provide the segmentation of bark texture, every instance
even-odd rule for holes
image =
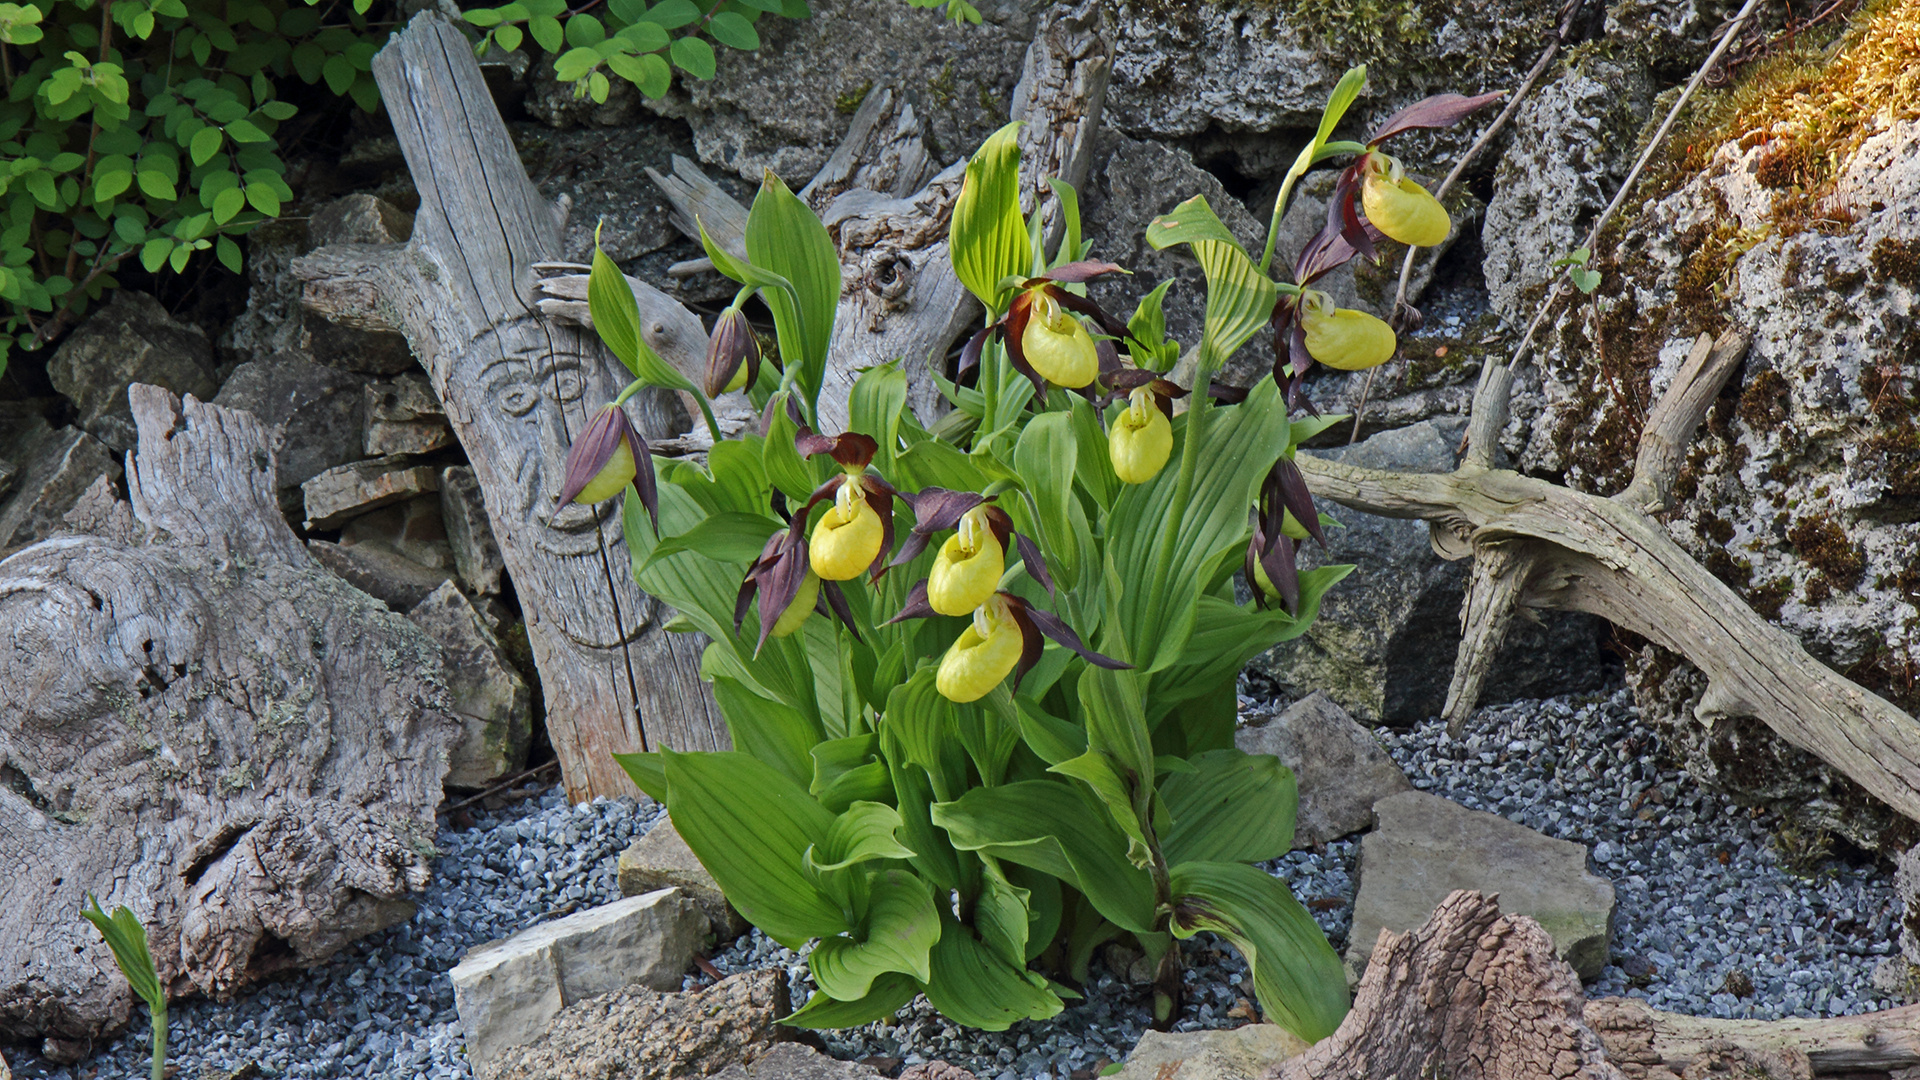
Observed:
[[[474,468],[507,570],[519,595],[545,698],[547,723],[571,799],[636,793],[610,754],[659,747],[704,751],[728,746],[720,715],[697,672],[703,641],[697,636],[666,633],[667,609],[638,590],[629,573],[618,499],[594,507],[554,506],[572,436],[627,382],[628,374],[590,333],[541,317],[536,307],[537,264],[560,257],[564,208],[547,203],[528,179],[464,36],[431,11],[418,16],[375,57],[374,71],[422,202],[406,245],[336,245],[297,260],[305,306],[338,323],[403,332],[423,365]],[[657,352],[678,364],[705,352],[697,320],[665,310],[643,312],[642,330]],[[651,441],[672,436],[682,415],[667,394],[646,391],[627,405],[636,428]]]
[[[130,502],[118,502],[102,480],[68,519],[92,533],[46,539],[0,563],[0,884],[0,1036],[84,1040],[125,1024],[133,998],[103,942],[78,914],[87,895],[131,908],[147,925],[156,966],[172,991],[225,995],[263,974],[320,960],[346,943],[411,915],[406,896],[428,882],[436,806],[458,724],[449,710],[439,649],[417,629],[321,567],[288,528],[277,506],[269,435],[253,416],[137,384],[130,392],[139,445],[126,462]]]
[[[1383,931],[1358,988],[1352,1010],[1334,1034],[1273,1070],[1268,1080],[1429,1080],[1620,1080],[1621,1073],[1608,1063],[1599,1038],[1581,1021],[1585,999],[1575,971],[1555,956],[1552,938],[1530,917],[1501,915],[1496,897],[1458,890],[1447,897],[1424,926],[1401,935]]]
[[[1821,1020],[1793,1019],[1778,1021],[1732,1020],[1694,1017],[1658,1011],[1630,999],[1606,998],[1588,1004],[1585,1021],[1599,1034],[1610,1058],[1628,1080],[1691,1080],[1696,1077],[1734,1076],[1768,1080],[1807,1080],[1818,1075],[1866,1078],[1920,1076],[1920,1005],[1854,1016]]]

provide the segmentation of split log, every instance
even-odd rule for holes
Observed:
[[[1298,461],[1314,494],[1366,513],[1430,521],[1436,550],[1448,558],[1475,557],[1476,571],[1463,617],[1467,622],[1446,712],[1456,726],[1471,710],[1511,615],[1521,607],[1589,611],[1685,656],[1712,680],[1696,715],[1705,723],[1731,716],[1755,716],[1790,743],[1824,760],[1905,817],[1920,821],[1920,728],[1911,716],[1812,658],[1794,637],[1764,619],[1688,554],[1650,514],[1660,510],[1691,436],[1745,352],[1748,338],[1736,328],[1715,341],[1703,337],[1647,422],[1630,487],[1614,497],[1591,495],[1492,466],[1492,448],[1505,421],[1511,370],[1500,364],[1484,371],[1469,428],[1469,454],[1452,474],[1402,474],[1347,466],[1302,454]]]
[[[326,247],[296,261],[293,271],[305,281],[303,304],[335,322],[402,332],[426,371],[472,464],[523,612],[544,695],[548,727],[571,799],[636,793],[610,754],[660,747],[701,750],[728,746],[719,713],[698,674],[701,639],[665,631],[668,611],[633,585],[617,500],[592,507],[554,505],[571,439],[627,380],[627,373],[592,335],[542,317],[536,309],[536,266],[560,256],[563,209],[547,202],[528,179],[464,36],[438,15],[424,11],[374,57],[374,72],[422,201],[407,245]],[[678,363],[704,351],[704,336],[676,305],[643,311],[642,329],[655,350]],[[635,426],[649,440],[671,437],[682,414],[665,393],[647,392],[628,403]]]
[[[1699,1076],[1733,1075],[1779,1080],[1808,1080],[1816,1076],[1842,1075],[1859,1078],[1920,1074],[1920,1005],[1848,1017],[1770,1021],[1703,1018],[1663,1012],[1626,998],[1608,998],[1588,1003],[1585,1018],[1627,1080],[1677,1080]]]
[[[819,406],[822,429],[841,430],[847,422],[847,395],[862,369],[898,359],[908,377],[908,402],[922,422],[931,425],[946,408],[929,373],[942,363],[949,346],[982,315],[979,304],[958,280],[951,263],[946,234],[964,175],[964,159],[927,178],[932,166],[912,105],[889,88],[876,88],[865,99],[840,147],[801,192],[825,222],[841,253],[843,285]],[[1113,47],[1100,0],[1079,0],[1050,8],[1040,16],[1013,99],[1012,118],[1026,123],[1021,132],[1025,210],[1039,212],[1050,243],[1057,243],[1065,223],[1046,179],[1053,176],[1080,186],[1085,178],[1111,72]],[[673,206],[672,222],[685,234],[698,237],[697,218],[713,241],[741,255],[747,211],[686,159],[675,157],[671,175],[648,171]],[[711,269],[704,260],[676,267],[676,273]]]
[[[275,970],[317,962],[352,940],[411,916],[407,894],[425,887],[433,855],[434,814],[458,726],[446,694],[440,650],[419,630],[317,564],[278,511],[269,435],[253,416],[137,384],[130,393],[139,446],[126,460],[130,505],[102,480],[69,518],[95,533],[48,539],[0,561],[0,782],[0,1037],[83,1041],[127,1023],[132,996],[101,939],[78,914],[89,892],[108,908],[124,903],[145,922],[161,979],[174,991],[222,995]]]
[[[1418,1080],[1442,1076],[1458,1080],[1621,1080],[1621,1073],[1609,1063],[1599,1038],[1582,1022],[1584,999],[1576,972],[1556,955],[1551,937],[1531,917],[1501,915],[1496,897],[1458,890],[1447,897],[1422,927],[1398,935],[1384,929],[1359,985],[1353,1007],[1338,1029],[1304,1054],[1277,1065],[1269,1080]]]

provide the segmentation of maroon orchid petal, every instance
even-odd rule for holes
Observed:
[[[746,613],[758,589],[759,580],[758,576],[762,569],[771,565],[778,555],[783,545],[791,540],[791,530],[784,530],[771,535],[763,547],[762,552],[750,565],[737,594],[734,616],[734,627],[737,634],[743,624]]]
[[[1093,319],[1101,328],[1103,332],[1114,338],[1128,338],[1137,341],[1124,322],[1110,315],[1095,302],[1088,298],[1075,295],[1061,288],[1049,286],[1045,291],[1063,307]]]
[[[1064,264],[1050,270],[1038,277],[1030,280],[1028,284],[1050,281],[1069,283],[1085,283],[1113,273],[1127,273],[1122,267],[1117,264],[1095,260],[1081,260]]]
[[[1038,545],[1025,535],[1017,533],[1013,535],[1018,550],[1028,574],[1046,589],[1050,596],[1055,594],[1055,586]]]
[[[823,436],[802,428],[795,438],[796,449],[804,458],[826,453],[837,463],[848,469],[864,469],[878,453],[878,442],[871,437],[857,432],[848,432],[835,436]]]
[[[901,566],[919,556],[929,545],[934,533],[956,527],[964,513],[989,500],[975,492],[954,491],[936,487],[924,489],[917,493],[900,495],[914,511],[916,522],[889,566]]]
[[[1108,374],[1118,372],[1124,369],[1117,347],[1112,339],[1100,338],[1095,343],[1099,366],[1099,379],[1103,380]]]
[[[1007,546],[1008,539],[1013,533],[1013,521],[1007,513],[996,506],[990,506],[983,512],[983,517],[992,533],[1004,552]]]
[[[847,474],[841,473],[833,476],[816,488],[799,512],[796,522],[802,522],[814,506],[827,499],[834,497],[838,490],[847,481]]]
[[[1018,373],[1029,379],[1035,389],[1035,397],[1044,406],[1047,398],[1047,384],[1025,359],[1023,337],[1032,309],[1032,293],[1024,292],[1017,296],[1010,306],[1005,321],[1005,344],[1009,361]]]
[[[1159,374],[1148,369],[1125,367],[1111,372],[1103,371],[1099,380],[1117,394],[1123,394],[1144,385],[1154,382],[1160,378]]]
[[[796,451],[803,457],[810,457],[823,453],[831,453],[837,441],[834,437],[813,432],[803,425],[796,434],[794,440]]]
[[[1299,585],[1297,575],[1294,542],[1291,538],[1276,534],[1260,558],[1261,568],[1279,594],[1283,608],[1290,615],[1296,615],[1299,607]]]
[[[821,584],[821,595],[830,610],[853,635],[856,641],[862,640],[855,624],[846,598],[837,581],[823,580]]]
[[[762,647],[781,616],[794,601],[810,568],[806,542],[800,529],[791,527],[770,538],[760,557],[751,565],[736,601],[736,633],[744,617],[746,607],[757,592],[760,602],[760,630],[755,653]]]
[[[1070,627],[1053,614],[1032,606],[1017,598],[1009,597],[1010,605],[1017,619],[1025,619],[1047,637],[1076,653],[1096,666],[1112,670],[1132,669],[1132,665],[1106,656],[1087,647]]]
[[[997,323],[983,328],[970,336],[960,354],[956,373],[961,376],[978,364],[985,344],[990,336],[1001,329],[1001,324]]]
[[[649,515],[655,537],[659,537],[657,479],[652,465],[649,447],[637,433],[630,433],[636,470],[632,485]]]
[[[1355,169],[1351,167],[1343,171],[1329,205],[1329,229],[1337,222],[1340,237],[1359,256],[1377,263],[1378,257],[1373,240],[1366,227],[1367,223],[1359,210],[1359,177]]]
[[[875,476],[864,476],[862,482],[866,501],[880,519],[882,526],[882,544],[869,568],[871,581],[877,582],[884,574],[888,567],[887,561],[892,549],[895,535],[893,505],[897,492],[883,480]]]
[[[1245,401],[1249,392],[1246,388],[1236,387],[1218,382],[1209,381],[1208,396],[1214,400],[1227,404],[1239,404]]]
[[[909,619],[932,618],[938,614],[930,605],[928,597],[928,580],[922,579],[913,586],[900,612],[881,625],[891,625]]]
[[[574,440],[566,459],[563,485],[556,502],[560,505],[571,503],[580,493],[607,465],[626,436],[628,422],[622,410],[616,406],[609,405],[596,413],[585,430]]]
[[[1369,147],[1377,146],[1386,139],[1409,130],[1451,126],[1478,109],[1504,96],[1505,91],[1497,91],[1469,98],[1456,93],[1446,93],[1429,97],[1406,107],[1387,119],[1366,142]]]
[[[1292,458],[1283,456],[1277,460],[1269,474],[1267,482],[1268,491],[1262,493],[1290,514],[1324,549],[1326,540],[1311,493],[1301,472]]]

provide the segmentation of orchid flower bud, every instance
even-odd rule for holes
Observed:
[[[974,610],[972,621],[943,657],[936,675],[936,689],[951,701],[964,704],[981,698],[998,686],[1013,670],[1020,659],[1024,645],[1023,630],[1013,616],[1005,600],[996,594]]]
[[[1045,291],[1032,293],[1032,309],[1020,340],[1026,361],[1045,381],[1070,389],[1078,389],[1091,383],[1099,373],[1099,362],[1095,343],[1085,327]]]
[[[569,451],[559,502],[598,503],[619,494],[637,476],[637,463],[634,451],[635,435],[623,410],[616,405],[608,405],[599,412],[575,441]]]
[[[1109,434],[1110,459],[1116,476],[1126,484],[1145,484],[1159,473],[1169,459],[1173,444],[1171,422],[1156,402],[1151,385],[1142,385],[1129,393],[1130,404],[1116,419]]]
[[[1293,514],[1290,510],[1283,510],[1283,518],[1281,528],[1282,534],[1296,541],[1304,541],[1309,538],[1310,532]]]
[[[985,508],[981,505],[963,515],[954,535],[948,538],[937,554],[928,578],[928,601],[933,610],[944,615],[964,615],[986,603],[994,594],[1005,567],[1005,548],[986,521]]]
[[[831,581],[851,580],[868,569],[880,552],[884,534],[883,526],[877,513],[867,501],[861,476],[848,476],[835,495],[834,503],[821,514],[812,533],[809,546],[810,565],[819,578]]]
[[[1438,200],[1422,186],[1406,176],[1402,165],[1397,159],[1375,150],[1366,157],[1361,188],[1361,201],[1368,221],[1393,240],[1417,247],[1431,247],[1443,243],[1451,229],[1450,217]]]
[[[809,568],[794,598],[780,615],[770,632],[769,637],[784,638],[796,632],[814,611],[820,590],[820,577]]]
[[[736,307],[729,307],[718,318],[709,340],[704,390],[709,398],[745,388],[757,377],[761,359],[761,354],[757,338],[744,312]]]
[[[1381,365],[1392,357],[1397,343],[1393,331],[1382,320],[1361,311],[1336,308],[1331,298],[1323,292],[1307,289],[1300,298],[1300,321],[1304,334],[1307,352],[1318,362],[1332,368],[1351,371],[1363,370]]]

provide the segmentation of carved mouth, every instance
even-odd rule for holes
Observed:
[[[615,498],[590,506],[573,503],[562,506],[547,505],[536,511],[535,518],[542,527],[535,544],[543,550],[563,556],[581,556],[597,552],[606,527],[620,511],[621,502]]]

